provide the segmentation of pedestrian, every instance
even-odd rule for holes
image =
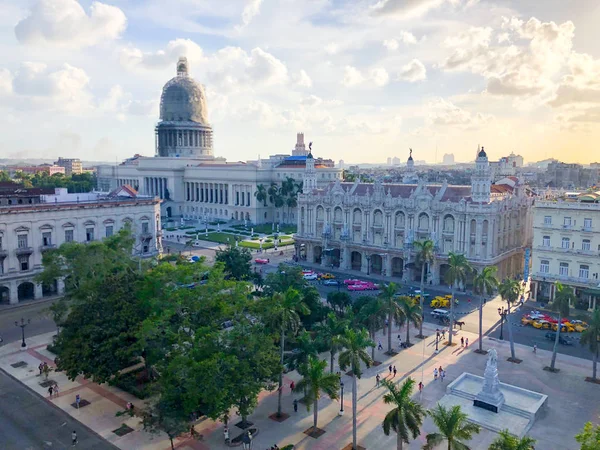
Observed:
[[[383,350],[383,347],[381,341],[379,339],[377,348],[379,351]]]
[[[438,369],[436,368],[434,368],[434,373],[433,371],[434,377],[434,381],[436,381],[438,377]]]
[[[293,392],[295,388],[295,384],[293,380],[290,384],[290,390]]]
[[[468,347],[469,343],[468,336],[465,340],[465,348]]]
[[[461,347],[464,347],[464,337],[461,337]]]
[[[41,376],[43,371],[43,363],[40,362],[39,367],[38,365],[39,372],[39,376]]]
[[[400,335],[398,335],[398,344],[399,348],[402,348],[402,340]]]
[[[395,365],[394,364],[393,371],[393,375],[394,379],[397,373],[397,370]]]
[[[376,376],[376,387],[379,387],[380,383],[380,376],[378,373]]]
[[[445,338],[446,329],[444,327],[441,331],[442,335],[442,339],[446,339]]]
[[[294,412],[297,412],[298,410],[298,400],[296,399],[294,399],[293,404]]]
[[[76,401],[75,401],[77,409],[79,409],[80,405],[80,400],[81,402],[80,395],[78,394],[76,394]]]
[[[52,397],[54,391],[53,386],[51,386],[48,388],[49,398],[53,398]]]
[[[75,446],[78,442],[77,435],[76,431],[73,431],[72,434],[72,446]]]
[[[392,365],[389,365],[389,373],[391,376],[392,372]]]
[[[54,392],[54,396],[57,397],[59,396],[59,388],[57,383],[55,383],[53,388]]]
[[[533,353],[536,353],[537,351],[537,344],[534,343],[533,348]]]
[[[443,370],[442,366],[439,366],[438,371],[438,372],[440,375]]]
[[[442,384],[446,375],[446,372],[444,370],[440,370],[440,377]]]
[[[423,387],[424,387],[423,383],[420,381],[418,385],[419,392],[422,392]]]
[[[229,430],[227,426],[226,425],[223,432],[224,436],[224,440],[226,444],[228,444],[230,439],[229,434]]]

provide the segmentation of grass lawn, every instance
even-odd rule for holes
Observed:
[[[259,233],[268,234],[272,234],[277,229],[274,230],[271,223],[266,224],[254,225],[254,232]],[[294,225],[280,225],[279,229],[281,233],[288,234],[292,234],[297,232],[297,227]]]
[[[219,232],[209,232],[207,237],[204,233],[199,233],[199,240],[205,240],[213,242],[222,243],[228,243],[234,244],[237,237],[243,240],[244,236],[237,236],[233,234],[229,233]],[[229,237],[229,241],[227,240]]]

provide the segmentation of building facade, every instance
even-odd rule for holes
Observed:
[[[61,294],[64,290],[64,282],[58,278],[51,286],[43,286],[35,281],[35,277],[42,269],[42,256],[45,251],[56,248],[66,242],[89,242],[102,239],[115,233],[127,224],[131,227],[136,240],[133,254],[143,257],[156,256],[161,249],[160,234],[160,208],[158,199],[138,196],[135,192],[129,189],[118,190],[108,195],[101,195],[97,193],[77,194],[68,194],[65,189],[56,189],[55,194],[37,195],[39,201],[25,204],[0,204],[0,303],[16,304],[21,301],[41,298]]]
[[[571,287],[578,301],[586,303],[588,308],[596,308],[596,299],[600,294],[600,192],[580,194],[575,198],[544,199],[535,203],[534,214],[534,235],[532,259],[533,263],[531,295],[538,301],[550,301],[555,298],[556,291],[555,282],[559,280],[563,285]]]
[[[304,134],[299,132],[293,155],[276,155],[270,158],[243,162],[228,162],[214,156],[212,127],[208,121],[208,109],[203,87],[189,75],[189,67],[185,58],[180,58],[177,64],[177,75],[164,86],[161,98],[160,120],[156,128],[156,146],[155,157],[135,156],[118,165],[104,165],[97,168],[98,189],[107,192],[123,185],[128,185],[140,190],[140,194],[157,196],[162,200],[161,213],[163,217],[202,220],[245,220],[252,223],[281,222],[292,223],[296,221],[296,207],[277,207],[269,201],[257,201],[255,193],[262,189],[267,189],[273,184],[279,185],[289,177],[299,184],[305,171],[308,152],[304,143]],[[333,160],[317,159],[316,167],[318,184],[324,186],[342,177],[342,170],[334,167]]]
[[[83,168],[82,163],[80,159],[74,158],[65,158],[59,157],[58,161],[54,163],[56,166],[62,167],[66,170],[64,172],[66,176],[70,176],[74,174],[79,174],[83,173]]]
[[[499,279],[521,275],[524,271],[524,252],[532,241],[530,209],[533,199],[525,188],[519,185],[492,184],[487,156],[482,148],[477,159],[478,172],[474,176],[471,186],[447,185],[428,185],[421,180],[417,184],[349,183],[335,182],[326,187],[306,190],[299,196],[298,231],[296,238],[296,250],[298,258],[329,266],[338,266],[344,269],[378,274],[401,280],[420,280],[421,270],[415,263],[414,241],[431,239],[435,246],[435,261],[425,269],[426,281],[435,284],[442,284],[448,267],[448,254],[452,252],[464,254],[475,269],[479,270],[486,266],[497,266]]]

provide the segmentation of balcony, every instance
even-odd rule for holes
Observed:
[[[143,232],[140,234],[140,238],[142,241],[151,240],[153,237],[152,233],[148,232]]]
[[[1,260],[5,259],[8,255],[8,251],[4,249],[0,249],[0,260]]]
[[[26,255],[31,255],[33,252],[33,248],[31,247],[22,247],[16,249],[15,252],[17,256]]]
[[[56,245],[54,244],[48,244],[44,245],[41,245],[40,247],[40,251],[43,252],[47,251],[48,250],[56,249]]]
[[[586,285],[597,285],[597,280],[589,278],[583,278],[553,273],[535,272],[533,275],[535,279],[539,280],[543,280],[547,282],[561,281],[567,283],[576,283]]]

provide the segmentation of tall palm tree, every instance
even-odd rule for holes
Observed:
[[[322,323],[316,325],[315,328],[317,340],[328,348],[330,353],[330,373],[333,373],[335,354],[341,349],[339,339],[344,333],[349,324],[347,320],[338,316],[334,313],[330,312]]]
[[[353,423],[353,450],[357,450],[357,426],[356,422],[357,410],[357,379],[360,379],[362,374],[361,362],[370,367],[371,361],[365,348],[375,344],[368,338],[368,332],[363,328],[358,331],[347,329],[340,342],[344,349],[339,356],[339,363],[341,370],[345,371],[349,367],[352,371],[352,389]]]
[[[485,295],[490,295],[498,286],[498,281],[496,277],[497,267],[495,266],[487,266],[478,274],[474,278],[473,283],[475,292],[480,295],[479,310],[479,337],[478,352],[483,353],[482,345],[483,331],[482,319],[483,317],[483,304]]]
[[[279,376],[278,403],[277,417],[281,417],[281,409],[282,397],[285,338],[287,331],[297,332],[301,322],[299,313],[306,315],[311,312],[303,301],[299,292],[295,289],[289,288],[284,294],[280,293],[274,293],[268,314],[271,325],[280,331],[280,356],[281,370]]]
[[[523,438],[519,438],[511,434],[508,429],[499,432],[499,436],[493,441],[488,450],[533,450],[536,440],[528,436],[524,436]]]
[[[396,292],[399,286],[396,283],[392,282],[382,288],[378,296],[387,304],[388,320],[388,348],[387,353],[390,354],[392,353],[392,321],[395,315],[399,308],[397,304],[394,301]]]
[[[296,208],[298,204],[297,199],[297,193],[293,193],[289,195],[285,201],[285,204],[288,209],[287,214],[288,220],[289,220],[291,224],[292,222],[290,218],[290,213],[291,209]]]
[[[574,300],[574,296],[572,288],[563,285],[559,282],[555,282],[556,290],[555,297],[551,304],[551,309],[558,313],[558,318],[557,327],[550,368],[550,371],[555,371],[555,365],[562,322],[562,318],[568,317],[570,310],[570,303]]]
[[[385,404],[390,404],[395,407],[386,414],[385,418],[382,425],[385,435],[389,435],[391,430],[395,431],[397,435],[397,449],[402,450],[404,443],[408,444],[411,434],[413,439],[420,435],[420,430],[426,411],[419,403],[414,401],[411,397],[414,389],[415,381],[410,377],[399,387],[388,380],[383,380],[382,383],[389,391],[383,398]]]
[[[465,444],[465,441],[472,439],[473,435],[480,432],[480,426],[467,421],[468,416],[461,410],[460,406],[454,406],[449,409],[439,404],[435,408],[427,413],[432,417],[433,421],[438,429],[438,433],[431,433],[426,436],[426,445],[423,446],[423,450],[432,450],[444,441],[447,441],[447,446],[448,450],[470,450],[470,447]]]
[[[370,337],[374,343],[376,331],[385,325],[386,308],[381,298],[373,297],[369,297],[369,301],[363,304],[357,315],[357,320],[359,324],[367,328]],[[375,358],[375,344],[372,348],[371,358],[374,362]]]
[[[450,321],[449,344],[452,345],[454,325],[454,308],[455,288],[461,283],[465,283],[468,273],[472,270],[466,258],[463,254],[457,254],[449,251],[448,258],[448,263],[449,267],[445,276],[445,281],[451,286],[452,292],[452,296],[450,308]]]
[[[333,400],[337,399],[340,386],[340,381],[337,374],[329,373],[324,373],[328,363],[324,360],[320,360],[315,356],[310,356],[307,362],[302,369],[303,378],[297,384],[294,389],[297,393],[304,390],[307,410],[310,411],[311,403],[313,406],[313,430],[317,431],[318,425],[318,402],[321,397],[323,392],[329,396]]]
[[[288,367],[293,370],[296,369],[300,371],[302,367],[306,365],[312,356],[318,356],[317,347],[309,332],[304,330],[296,337],[295,349],[291,354],[288,360]]]
[[[267,206],[267,202],[268,196],[267,191],[264,185],[263,184],[259,184],[258,186],[257,184],[257,189],[254,194],[254,195],[259,203],[262,202],[265,207]]]
[[[425,268],[427,264],[433,263],[435,255],[435,246],[433,240],[425,239],[427,240],[417,241],[413,243],[414,248],[416,252],[416,263],[421,265],[421,282],[420,289],[421,293],[420,298],[420,303],[421,311],[424,311],[424,300],[425,278]],[[423,338],[422,325],[422,320],[419,326],[419,333],[418,338]]]
[[[580,339],[580,343],[587,346],[593,356],[593,373],[592,380],[597,381],[597,365],[598,355],[600,348],[600,309],[595,309],[589,323],[589,327],[583,332]]]
[[[506,279],[498,286],[498,291],[502,299],[507,302],[507,313],[506,318],[510,344],[511,354],[510,361],[516,361],[513,336],[511,322],[511,306],[519,299],[521,291],[521,283],[517,280]]]
[[[418,304],[414,303],[413,299],[407,296],[401,296],[398,300],[399,305],[402,312],[402,315],[406,323],[406,344],[410,346],[410,336],[409,331],[411,322],[415,327],[419,327],[422,323],[423,316],[421,306]]]

